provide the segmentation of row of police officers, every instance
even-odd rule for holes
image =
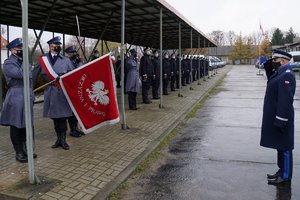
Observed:
[[[129,110],[137,110],[136,103],[136,97],[139,90],[139,81],[141,81],[142,91],[142,101],[145,105],[151,103],[148,93],[152,86],[152,99],[159,99],[160,73],[160,63],[158,50],[153,52],[149,47],[144,48],[144,53],[139,62],[136,49],[131,49],[129,55],[125,60],[125,77],[126,91],[128,95]],[[181,61],[173,52],[170,59],[168,53],[166,52],[163,57],[162,64],[162,79],[163,95],[169,95],[169,90],[174,91],[180,87],[179,74],[179,62],[181,62],[181,86],[185,86],[203,77],[208,75],[208,69],[209,63],[205,58],[198,56],[193,56],[195,57],[185,55]],[[117,85],[120,86],[120,59],[116,63],[116,75]]]

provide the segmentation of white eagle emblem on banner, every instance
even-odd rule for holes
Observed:
[[[100,81],[97,81],[92,84],[92,90],[88,89],[86,89],[86,92],[88,92],[88,95],[91,101],[94,102],[94,105],[98,105],[98,101],[101,105],[105,105],[105,106],[109,104],[109,97],[106,95],[110,92],[106,89],[104,89],[104,82]]]

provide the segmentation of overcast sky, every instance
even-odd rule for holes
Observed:
[[[259,20],[261,22],[263,29],[270,32],[274,27],[279,28],[283,31],[288,31],[290,27],[293,27],[294,32],[300,34],[300,0],[232,0],[165,0],[170,4],[191,22],[200,30],[206,34],[216,30],[220,30],[226,32],[232,30],[237,34],[242,33],[242,35],[248,35],[259,31]],[[11,34],[11,38],[21,37],[21,31],[12,27],[10,32]],[[42,41],[45,42],[52,37],[52,34],[45,33]],[[31,34],[33,36],[32,31]]]
[[[290,27],[293,27],[294,32],[300,34],[300,0],[225,0],[165,0],[170,4],[204,33],[209,33],[215,30],[227,31],[232,30],[237,33],[242,33],[242,35],[249,35],[255,32],[259,31],[259,22],[261,19],[261,23],[264,30],[270,31],[275,27],[280,29],[283,31],[288,31]]]

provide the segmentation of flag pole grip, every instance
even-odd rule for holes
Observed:
[[[33,90],[34,93],[42,89],[43,89],[48,86],[52,84],[56,81],[58,80],[55,79],[51,81]]]

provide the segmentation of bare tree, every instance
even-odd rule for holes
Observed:
[[[213,41],[215,41],[218,46],[223,46],[225,44],[224,41],[224,32],[219,30],[215,30],[217,31],[214,31],[211,33],[209,35]]]
[[[234,31],[230,30],[232,31],[227,31],[229,32],[225,33],[226,37],[227,40],[229,45],[232,46],[234,45],[236,40],[237,36]]]
[[[252,40],[254,46],[255,45],[260,45],[261,41],[262,41],[263,37],[261,33],[262,32],[253,32],[250,36]]]

